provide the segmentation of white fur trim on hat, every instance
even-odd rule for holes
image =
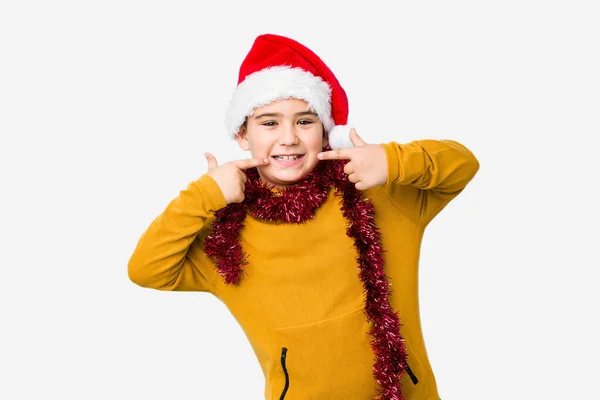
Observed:
[[[350,138],[350,134],[351,126],[347,125],[336,125],[329,133],[328,140],[329,138],[329,146],[333,149],[350,148],[354,146]]]
[[[278,100],[289,98],[296,98],[306,101],[312,109],[318,115],[324,126],[325,131],[329,132],[335,126],[331,113],[331,89],[329,84],[320,78],[302,69],[285,66],[275,66],[266,68],[249,75],[238,85],[233,94],[226,112],[225,123],[228,134],[232,137],[236,135],[246,118],[254,113],[254,109],[271,103]]]

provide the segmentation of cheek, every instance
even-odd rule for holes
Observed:
[[[312,131],[304,136],[303,140],[304,144],[308,149],[320,152],[326,143],[326,138],[323,137],[322,129],[317,129],[319,130]]]
[[[256,137],[249,141],[250,147],[251,149],[260,151],[261,150],[268,149],[273,144],[265,137],[263,136],[258,138]]]
[[[320,152],[322,149],[327,143],[327,139],[322,137],[320,134],[318,137],[316,137],[311,141],[310,146],[311,149],[315,149],[316,151]]]

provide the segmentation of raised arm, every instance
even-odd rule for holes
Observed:
[[[170,202],[166,208],[150,225],[142,235],[128,263],[128,274],[130,279],[139,286],[162,290],[203,291],[212,291],[214,274],[207,262],[203,265],[196,265],[188,256],[188,251],[198,234],[210,228],[214,212],[226,205],[226,201],[216,181],[210,176],[206,174],[195,181],[190,183],[186,190],[182,190],[178,196]]]
[[[479,169],[479,162],[472,152],[460,143],[450,140],[434,140],[429,139],[413,141],[407,144],[389,143],[383,145],[386,152],[388,164],[388,178],[384,188],[392,200],[426,224],[430,222],[445,206],[463,190],[476,174]]]
[[[247,179],[243,170],[267,164],[269,159],[248,159],[231,161],[219,166],[215,157],[209,153],[204,153],[208,163],[208,172],[197,180],[189,184],[186,190],[182,191],[153,222],[141,237],[128,265],[129,278],[140,286],[163,290],[200,291],[212,291],[216,272],[211,261],[205,256],[203,251],[192,252],[196,237],[210,229],[215,212],[230,203],[244,201],[244,184]]]

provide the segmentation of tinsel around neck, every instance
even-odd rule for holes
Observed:
[[[215,261],[216,267],[226,284],[240,284],[247,257],[240,245],[239,239],[247,213],[265,221],[281,223],[303,223],[315,217],[316,210],[325,202],[331,189],[335,189],[336,196],[341,197],[341,211],[349,223],[345,232],[353,241],[358,254],[356,259],[359,264],[359,277],[366,293],[365,310],[368,322],[373,322],[370,333],[373,338],[371,344],[376,360],[373,370],[374,377],[380,386],[377,400],[403,400],[404,396],[400,381],[401,376],[407,369],[404,341],[400,333],[401,324],[398,315],[393,311],[389,301],[389,285],[385,274],[383,252],[380,234],[375,224],[373,204],[361,194],[347,178],[343,170],[346,161],[335,161],[320,161],[312,172],[306,178],[294,185],[278,190],[262,182],[256,168],[246,170],[245,200],[241,203],[233,203],[217,211],[211,232],[206,238],[204,244],[205,253]]]

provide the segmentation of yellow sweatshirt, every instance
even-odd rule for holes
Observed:
[[[141,237],[128,265],[129,278],[139,286],[163,290],[211,292],[225,304],[245,333],[257,357],[265,377],[265,400],[280,400],[285,390],[285,400],[329,399],[362,400],[375,398],[377,386],[372,370],[375,361],[370,343],[371,338],[364,311],[364,295],[353,242],[345,233],[347,222],[342,215],[338,198],[331,191],[327,200],[317,211],[315,218],[304,224],[275,224],[256,219],[248,214],[240,239],[242,249],[249,255],[240,285],[226,285],[212,262],[203,252],[203,241],[211,226],[215,211],[227,205],[215,180],[205,174],[182,191],[151,224]],[[382,235],[386,274],[391,284],[390,304],[399,314],[408,354],[408,363],[417,381],[404,374],[402,382],[406,400],[439,400],[437,386],[427,355],[420,324],[418,293],[418,266],[421,243],[425,227],[450,201],[462,191],[479,169],[479,163],[470,151],[455,141],[419,140],[406,144],[384,143],[389,168],[387,184],[362,192],[374,202],[376,223]]]

